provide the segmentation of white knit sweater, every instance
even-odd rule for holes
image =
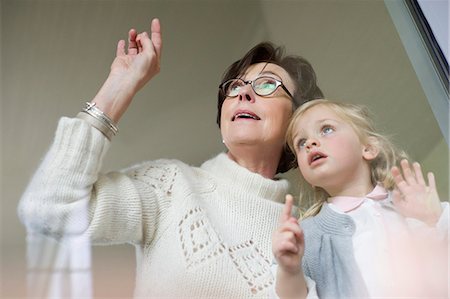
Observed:
[[[200,167],[193,167],[176,160],[160,160],[143,163],[122,171],[105,174],[99,174],[103,158],[109,146],[109,141],[98,131],[80,119],[62,118],[59,123],[54,142],[24,194],[19,206],[19,215],[29,230],[60,238],[68,234],[88,234],[94,244],[130,243],[136,245],[137,263],[135,297],[198,298],[246,298],[267,297],[274,280],[269,267],[272,260],[271,245],[271,235],[277,224],[288,185],[287,180],[270,180],[251,172],[232,161],[223,153],[205,163]]]

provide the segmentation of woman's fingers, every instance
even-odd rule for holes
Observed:
[[[149,49],[152,49],[151,44],[151,42],[147,32],[143,32],[139,34],[137,38],[139,52],[145,51]]]
[[[123,40],[119,40],[117,45],[116,56],[122,56],[126,55],[125,48],[125,41]]]
[[[159,61],[161,59],[162,45],[162,36],[161,27],[159,19],[156,18],[152,20],[151,25],[151,40],[153,44],[156,54]]]
[[[137,33],[135,29],[130,29],[128,35],[128,54],[130,55],[134,55],[138,53],[138,48],[136,40],[137,37]]]
[[[137,52],[137,53],[141,53],[143,50],[143,41],[141,40],[145,39],[146,33],[147,32],[143,32],[143,33],[138,34],[136,38]]]
[[[162,39],[161,28],[160,24],[159,19],[153,19],[151,23],[151,41],[147,32],[143,32],[138,34],[135,29],[130,29],[128,33],[128,45],[127,52],[125,52],[124,42],[120,41],[119,42],[116,54],[119,56],[128,54],[129,55],[135,55],[143,51],[147,50],[154,51],[159,62],[161,56],[162,46]]]

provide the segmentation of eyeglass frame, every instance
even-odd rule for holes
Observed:
[[[281,87],[294,102],[294,98],[292,95],[283,83],[282,81],[269,76],[261,76],[259,77],[258,77],[253,80],[245,80],[241,78],[234,78],[227,80],[219,85],[220,90],[221,90],[226,97],[230,97],[233,98],[238,96],[238,93],[234,96],[230,96],[225,92],[224,88],[223,88],[225,84],[231,81],[238,80],[242,81],[244,84],[243,86],[250,84],[250,85],[252,89],[255,93],[256,94],[262,97],[268,96],[271,95],[276,92],[277,88],[281,86]],[[264,95],[259,94],[255,89],[253,85],[254,82],[261,78],[269,78],[275,81],[276,83],[276,87],[271,93]]]

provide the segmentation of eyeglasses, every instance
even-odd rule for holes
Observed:
[[[235,97],[238,95],[241,88],[248,84],[250,84],[255,93],[260,96],[267,96],[273,94],[280,85],[292,100],[294,98],[281,81],[271,77],[263,76],[259,77],[252,81],[246,81],[242,79],[238,78],[231,79],[226,81],[219,86],[223,93],[228,97]]]

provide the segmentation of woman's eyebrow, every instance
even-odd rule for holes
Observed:
[[[264,75],[272,75],[276,77],[281,80],[281,76],[271,71],[265,70],[261,72],[257,75],[259,76]]]

